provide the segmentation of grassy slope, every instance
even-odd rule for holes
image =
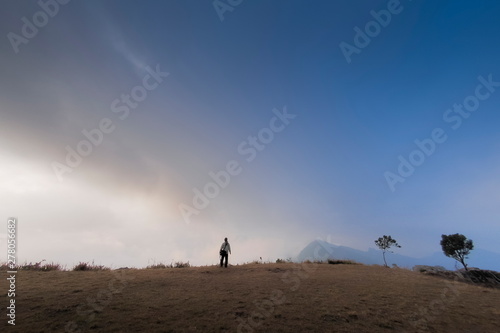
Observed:
[[[216,267],[200,267],[176,269],[155,269],[85,272],[22,272],[18,273],[17,315],[16,326],[7,326],[5,313],[2,317],[1,332],[64,332],[66,326],[70,332],[222,332],[229,331],[258,332],[497,332],[500,325],[500,291],[442,279],[400,269],[388,269],[378,266],[317,264],[299,265],[287,264],[251,264],[223,269]],[[0,302],[4,310],[7,296],[2,292]],[[0,288],[7,291],[5,279]]]

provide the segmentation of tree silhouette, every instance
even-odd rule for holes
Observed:
[[[440,243],[443,251],[445,255],[454,259],[460,262],[464,267],[467,272],[468,270],[465,260],[470,252],[473,248],[473,240],[467,239],[464,235],[456,233],[451,235],[442,235],[442,239]]]
[[[375,239],[375,244],[383,251],[383,255],[384,263],[385,267],[388,267],[385,256],[386,251],[393,253],[388,249],[392,246],[397,246],[395,247],[401,248],[401,247],[397,242],[397,241],[390,236],[384,235],[382,236],[384,237],[379,237],[376,241]]]

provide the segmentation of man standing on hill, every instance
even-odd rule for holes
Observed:
[[[228,254],[231,253],[231,249],[230,245],[227,240],[227,238],[225,238],[224,241],[221,246],[220,251],[220,257],[221,255],[220,263],[220,267],[224,266],[223,265],[223,261],[225,261],[225,266],[227,269],[228,261]]]

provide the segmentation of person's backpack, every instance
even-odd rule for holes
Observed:
[[[223,250],[226,248],[226,246],[223,247],[225,248],[220,250],[220,255],[222,256],[226,255],[227,251]],[[226,242],[225,244],[227,244]]]

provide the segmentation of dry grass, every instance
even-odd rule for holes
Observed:
[[[109,270],[111,269],[103,265],[96,265],[94,262],[90,263],[84,262],[80,262],[80,263],[74,266],[72,270],[75,271],[96,271],[105,270]]]
[[[226,268],[213,267],[192,267],[181,269],[127,269],[115,271],[23,271],[18,273],[17,314],[16,326],[7,326],[6,316],[2,315],[2,332],[66,332],[122,332],[362,332],[497,332],[500,325],[500,290],[471,285],[400,269],[392,269],[376,266],[308,263],[303,265],[282,263],[278,264],[251,264]],[[0,300],[5,313],[6,293],[1,292]],[[0,290],[7,290],[6,280],[2,279]]]
[[[33,271],[55,271],[53,270],[60,271],[65,270],[65,267],[61,266],[60,264],[54,263],[53,262],[49,263],[45,262],[47,260],[41,260],[43,261],[32,263],[34,262],[26,262],[22,264],[16,265],[14,269],[18,271],[24,271],[28,270]],[[0,262],[0,270],[3,271],[12,270],[8,267],[6,262],[2,262],[1,264]]]

